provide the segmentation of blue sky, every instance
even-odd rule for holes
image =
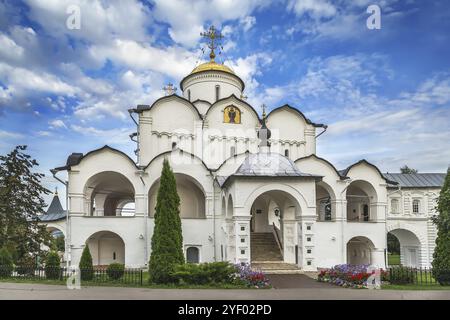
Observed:
[[[424,172],[444,172],[450,163],[450,11],[449,1],[285,0],[272,1],[188,0],[163,1],[37,0],[10,1],[0,0],[0,151],[3,155],[18,144],[28,144],[30,152],[40,163],[39,171],[47,173],[49,169],[63,164],[71,152],[86,152],[107,144],[133,155],[134,146],[127,137],[135,129],[126,111],[137,104],[149,104],[163,94],[161,88],[169,82],[177,83],[202,60],[200,32],[213,23],[224,33],[223,52],[219,58],[234,69],[246,83],[248,100],[258,111],[263,103],[271,109],[286,103],[298,108],[314,121],[329,124],[329,130],[318,139],[318,155],[328,159],[341,169],[364,157],[384,171],[395,172],[405,163]],[[366,27],[367,7],[373,3],[381,7],[381,30],[370,30]],[[68,7],[74,4],[80,6],[81,28],[76,30],[67,29]],[[43,181],[51,189],[58,184],[50,176]]]

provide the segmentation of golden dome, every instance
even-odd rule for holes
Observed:
[[[211,61],[201,64],[195,68],[193,70],[190,74],[199,73],[199,72],[208,71],[221,71],[233,74],[234,75],[235,74],[233,70],[232,69],[222,64],[219,64],[213,61]]]

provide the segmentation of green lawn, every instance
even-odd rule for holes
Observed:
[[[428,285],[394,285],[391,284],[387,285],[382,285],[382,289],[387,290],[450,290],[450,286],[442,286],[438,284]]]
[[[396,265],[400,265],[400,255],[398,254],[388,254],[388,264],[389,266]]]

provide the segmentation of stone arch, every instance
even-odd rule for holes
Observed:
[[[84,193],[87,206],[87,214],[94,216],[115,216],[120,215],[121,209],[120,204],[125,202],[129,203],[135,201],[135,188],[133,184],[126,176],[121,173],[113,171],[102,171],[90,177],[86,182],[84,188]]]
[[[334,191],[331,186],[322,180],[323,181],[316,182],[316,213],[318,221],[330,221],[335,220],[336,216],[336,197]]]
[[[300,215],[301,208],[298,200],[291,193],[281,190],[272,188],[263,192],[258,192],[251,205],[249,212],[251,217],[250,222],[250,229],[251,261],[283,261],[291,263],[296,263],[296,258],[295,248],[296,242],[295,232],[296,226],[295,218]]]
[[[92,256],[93,264],[97,266],[106,266],[112,263],[118,263],[125,264],[125,251],[126,247],[123,238],[115,232],[105,230],[96,232],[90,236],[86,240],[86,245],[88,245]]]
[[[60,226],[52,223],[47,223],[46,226],[46,230],[52,234],[57,232],[61,233],[65,238],[66,235],[65,229]]]
[[[201,184],[193,177],[186,174],[174,172],[175,178],[176,179],[177,191],[180,198],[180,218],[206,218],[206,197],[205,192]],[[156,203],[157,205],[157,194],[159,187],[160,178],[158,178],[152,185],[149,190],[149,216],[154,218]]]
[[[412,267],[420,267],[422,264],[422,259],[426,254],[426,250],[423,250],[424,246],[426,243],[426,238],[417,230],[413,227],[399,223],[392,225],[387,226],[387,234],[391,234],[397,238],[400,244],[400,263],[405,266]]]
[[[369,265],[373,263],[373,253],[375,249],[374,243],[368,237],[362,236],[355,236],[348,240],[346,245],[347,251],[347,263],[353,265]]]
[[[350,183],[345,192],[347,203],[347,221],[367,222],[374,219],[376,212],[375,208],[371,208],[377,203],[378,199],[378,195],[376,190],[374,186],[369,182],[365,180],[355,180]]]
[[[249,212],[255,200],[262,194],[271,191],[278,191],[283,192],[293,198],[298,203],[299,209],[301,213],[301,208],[305,208],[308,207],[307,201],[301,193],[293,187],[286,184],[277,183],[275,184],[266,184],[254,190],[247,198],[244,204],[244,212]]]

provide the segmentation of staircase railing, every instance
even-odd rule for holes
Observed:
[[[277,243],[280,249],[281,253],[283,253],[283,245],[281,241],[281,238],[279,232],[280,234],[280,231],[276,226],[274,222],[273,223],[273,232]]]

